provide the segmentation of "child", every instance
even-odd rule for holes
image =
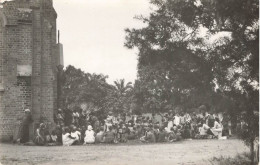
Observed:
[[[44,145],[45,143],[45,135],[44,134],[45,130],[44,132],[45,127],[43,123],[42,122],[39,126],[39,128],[37,128],[36,133],[36,135],[34,139],[34,143],[37,145]]]
[[[73,144],[79,144],[80,142],[81,137],[81,133],[78,131],[76,126],[73,126],[72,128],[71,135],[74,139],[75,137],[75,143]]]
[[[56,116],[57,120],[57,124],[60,125],[64,123],[64,116],[61,109],[58,109],[58,112]]]
[[[53,130],[51,134],[51,140],[53,143],[57,143],[58,136],[57,135],[55,130]]]
[[[120,124],[118,132],[119,137],[118,137],[120,142],[127,142],[127,134],[126,136],[127,129],[125,124]]]
[[[76,138],[71,136],[69,132],[70,132],[70,131],[68,127],[65,127],[63,131],[62,138],[63,146],[71,146],[76,140],[75,141]]]
[[[93,129],[91,125],[88,125],[88,128],[85,133],[84,144],[91,144],[95,143],[95,131],[94,133]]]

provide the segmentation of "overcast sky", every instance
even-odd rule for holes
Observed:
[[[109,84],[118,79],[125,79],[132,82],[136,79],[137,67],[137,50],[130,50],[124,47],[125,35],[124,29],[128,27],[130,28],[135,27],[141,27],[144,25],[139,21],[132,18],[136,15],[148,15],[150,10],[149,7],[149,0],[54,0],[54,6],[58,14],[57,27],[60,31],[60,41],[64,47],[64,58],[65,66],[70,65],[80,68],[86,72],[95,73],[102,73],[109,76],[108,80]]]

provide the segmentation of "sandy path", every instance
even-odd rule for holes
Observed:
[[[234,157],[236,154],[248,151],[248,149],[241,141],[232,139],[233,140],[198,140],[184,141],[176,143],[152,144],[129,145],[125,144],[115,145],[101,145],[79,146],[73,146],[67,147],[59,146],[49,147],[27,146],[20,146],[8,144],[0,144],[0,162],[3,164],[37,164],[48,165],[52,164],[59,165],[81,164],[96,165],[130,165],[134,164],[151,165],[162,165],[189,164],[204,165],[211,164],[209,160],[215,157],[223,156],[228,157]]]

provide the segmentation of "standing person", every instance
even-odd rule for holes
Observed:
[[[180,123],[180,117],[178,113],[177,113],[174,118],[174,123],[177,127]]]
[[[174,124],[173,119],[174,118],[169,118],[168,121],[166,129],[167,132],[171,132],[170,131],[173,126],[173,122]]]
[[[61,109],[59,107],[56,117],[58,126],[59,125],[65,124],[64,123],[64,115]]]
[[[151,116],[152,124],[158,123],[157,122],[157,120],[155,116],[155,113],[152,113],[152,118]]]
[[[77,110],[73,110],[75,111],[72,113],[72,124],[77,125],[75,126],[79,126],[79,118],[80,116]]]
[[[180,116],[180,124],[183,125],[185,124],[185,119],[184,114],[185,113],[181,112],[179,118]]]
[[[22,117],[22,121],[19,129],[18,141],[21,143],[25,143],[29,141],[29,125],[33,122],[31,114],[30,109],[25,109],[23,119]]]
[[[191,117],[187,111],[184,116],[184,119],[185,123],[191,123]]]

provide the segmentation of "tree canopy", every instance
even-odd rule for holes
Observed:
[[[258,117],[256,119],[253,111],[258,111],[259,107],[259,4],[258,0],[251,0],[249,1],[239,0],[151,0],[152,10],[148,17],[140,16],[135,17],[147,25],[142,28],[126,29],[126,37],[125,46],[130,49],[135,47],[139,50],[138,57],[138,84],[135,85],[137,89],[136,96],[138,98],[143,97],[143,103],[136,102],[145,109],[147,105],[157,111],[162,111],[168,108],[173,108],[177,106],[181,106],[187,109],[203,104],[207,105],[212,110],[226,111],[236,117],[245,111],[244,117],[248,119],[246,135],[251,134],[244,140],[251,142],[258,134],[259,130]]]

